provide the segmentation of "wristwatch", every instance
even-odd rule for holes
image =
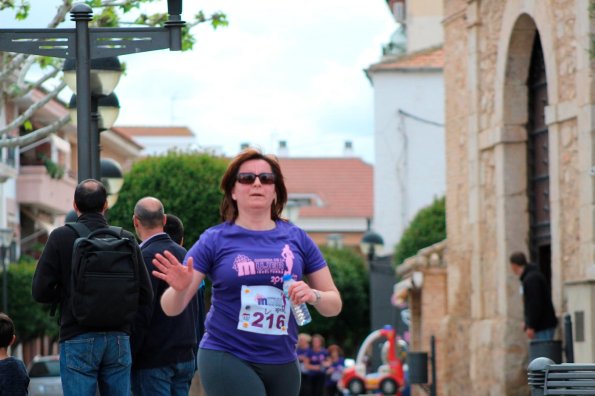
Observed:
[[[321,298],[321,294],[320,291],[316,290],[317,289],[312,289],[316,298],[316,300],[310,305],[316,305],[320,302]]]

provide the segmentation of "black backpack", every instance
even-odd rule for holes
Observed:
[[[73,315],[80,325],[88,327],[111,329],[117,328],[132,322],[138,309],[140,284],[139,279],[139,265],[136,252],[137,248],[136,242],[123,236],[121,227],[100,228],[92,232],[82,223],[67,223],[79,236],[74,242],[72,258],[70,294],[68,297],[70,301]]]

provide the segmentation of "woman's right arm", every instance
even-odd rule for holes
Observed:
[[[170,287],[164,292],[161,298],[161,305],[165,314],[169,316],[175,316],[180,314],[186,307],[198,289],[205,276],[204,274],[193,269],[193,257],[189,257],[185,266],[180,263],[175,256],[166,250],[163,255],[157,253],[152,262],[159,271],[153,271],[153,275],[163,280],[168,283]]]

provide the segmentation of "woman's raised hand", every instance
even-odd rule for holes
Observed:
[[[169,284],[174,289],[178,291],[182,291],[188,288],[192,282],[193,274],[193,258],[189,257],[185,266],[179,262],[179,261],[173,254],[166,250],[163,254],[164,255],[157,253],[152,261],[157,270],[152,271],[153,276],[163,280]]]

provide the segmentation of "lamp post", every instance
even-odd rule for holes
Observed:
[[[100,133],[111,128],[114,124],[119,114],[120,105],[117,96],[113,92],[107,95],[93,93],[91,96],[92,109],[91,118],[91,147],[96,147],[91,152],[92,156],[91,161],[91,174],[93,179],[99,179],[97,175],[101,176],[102,174],[100,154],[101,150],[100,139]],[[78,116],[76,95],[73,94],[71,98],[68,106],[71,117],[75,126],[77,125],[77,121]]]
[[[378,251],[380,251],[384,245],[383,238],[378,234],[369,228],[364,234],[362,238],[360,243],[360,247],[361,251],[365,254],[370,265],[375,258]]]
[[[6,313],[8,312],[8,281],[6,259],[6,249],[9,248],[12,243],[13,235],[13,230],[10,228],[0,228],[0,258],[2,262],[3,278],[3,312]]]
[[[390,303],[390,296],[387,301],[383,301],[383,289],[376,284],[381,280],[390,279],[385,275],[378,271],[375,265],[376,259],[376,253],[382,249],[384,242],[381,236],[370,228],[370,220],[368,220],[368,228],[362,237],[360,244],[361,251],[366,256],[369,274],[369,299],[370,327],[372,331],[381,328],[390,322],[382,322],[382,306]],[[372,354],[372,364],[377,365],[381,364],[381,358],[377,350],[374,350]]]
[[[93,81],[91,72],[92,60],[168,48],[173,51],[181,50],[182,27],[186,24],[181,20],[182,0],[168,0],[168,20],[163,28],[156,27],[132,28],[90,28],[89,23],[92,19],[92,9],[84,3],[76,3],[71,10],[71,20],[75,22],[75,29],[0,29],[0,51],[5,51],[70,59],[75,60],[76,80],[77,109],[78,181],[99,177],[98,170],[93,171],[93,162],[98,163],[96,155],[98,143],[94,143],[92,124],[92,94],[91,85]]]

